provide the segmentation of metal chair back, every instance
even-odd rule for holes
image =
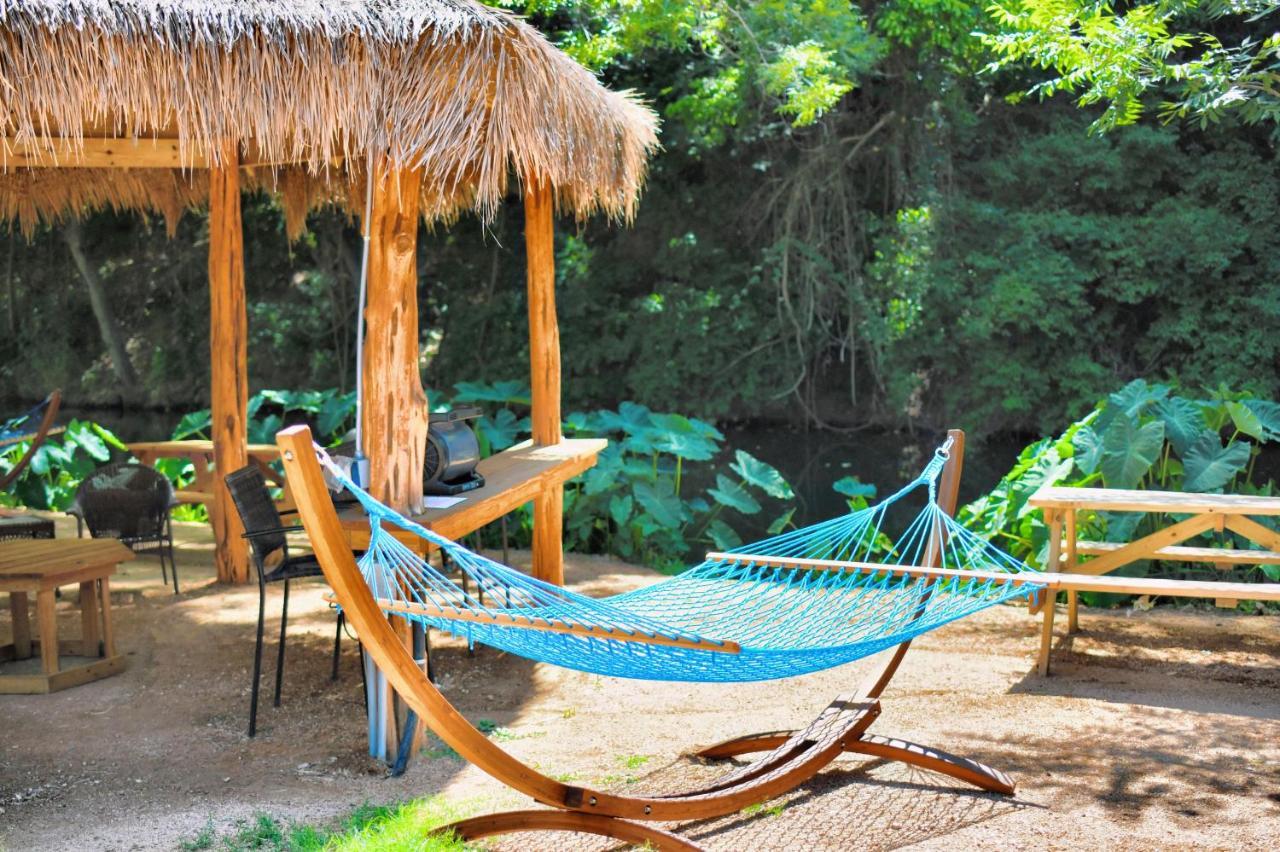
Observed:
[[[280,550],[284,559],[288,559],[288,544],[283,523],[261,470],[256,465],[249,465],[224,476],[225,481],[252,547],[261,579],[266,559]]]
[[[126,460],[100,468],[83,481],[76,492],[75,507],[94,538],[116,538],[126,543],[158,541],[165,537],[168,516],[173,497],[172,486],[168,479],[152,468],[132,460]]]

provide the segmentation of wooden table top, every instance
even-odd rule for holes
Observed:
[[[551,487],[561,484],[593,466],[597,455],[608,445],[607,439],[566,439],[555,445],[536,446],[526,441],[480,461],[476,469],[486,479],[483,487],[457,495],[466,499],[448,508],[430,509],[411,517],[414,521],[448,538],[457,539],[517,508]],[[367,538],[368,520],[360,506],[354,505],[338,513],[342,524],[349,532],[362,533]]]
[[[1044,509],[1086,509],[1110,511],[1159,512],[1193,514],[1216,513],[1239,515],[1280,515],[1280,497],[1273,497],[1097,488],[1080,488],[1056,486],[1045,486],[1036,491],[1028,501],[1029,505]]]
[[[17,591],[60,585],[83,579],[82,575],[88,574],[97,577],[111,575],[118,563],[135,559],[134,551],[115,539],[20,539],[0,542],[0,590]]]
[[[135,454],[142,453],[165,458],[177,458],[210,455],[214,452],[214,442],[209,440],[168,440],[170,441],[137,442],[128,444],[128,449]],[[252,456],[259,456],[272,460],[279,459],[279,448],[274,444],[247,444],[248,454]]]

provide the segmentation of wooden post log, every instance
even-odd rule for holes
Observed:
[[[210,507],[216,545],[215,562],[219,582],[247,583],[250,577],[247,545],[242,537],[243,529],[222,476],[247,465],[247,325],[238,152],[234,143],[225,145],[218,165],[210,169],[209,259],[211,376],[211,429],[217,475],[213,484],[214,504]]]
[[[419,330],[416,250],[421,170],[390,169],[383,158],[375,164],[371,217],[368,226],[370,235],[363,373],[363,451],[369,459],[371,494],[397,510],[415,513],[423,510],[422,484],[429,411],[419,371]]]
[[[561,439],[561,361],[555,297],[553,197],[550,185],[547,181],[534,181],[525,189],[525,224],[531,380],[531,416],[533,441],[540,445],[557,444]],[[556,484],[535,498],[533,533],[533,574],[537,578],[556,585],[563,585],[562,527],[563,523],[563,487]]]

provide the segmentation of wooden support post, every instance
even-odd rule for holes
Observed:
[[[114,634],[111,611],[110,580],[105,576],[100,579],[100,593],[99,597],[102,610],[102,634],[103,654],[107,659],[116,656],[114,641]]]
[[[559,338],[555,301],[553,194],[549,182],[532,180],[525,193],[525,224],[531,382],[532,431],[534,443],[541,445],[557,444],[561,439],[561,367]],[[563,523],[563,487],[556,484],[535,498],[533,533],[533,574],[537,578],[556,585],[563,585],[562,527]]]
[[[1043,619],[1041,629],[1041,639],[1037,667],[1040,676],[1047,676],[1049,672],[1055,610],[1056,593],[1052,590],[1045,590],[1043,602]],[[1059,568],[1063,524],[1061,516],[1056,511],[1045,509],[1045,519],[1049,529],[1049,541],[1045,568],[1045,572],[1057,572]]]
[[[59,643],[57,631],[54,588],[40,590],[37,594],[37,616],[43,671],[46,675],[56,674],[59,670]]]
[[[27,592],[10,592],[10,599],[9,603],[12,617],[12,630],[15,658],[20,660],[29,658],[32,654],[32,649]]]
[[[211,376],[211,429],[217,475],[213,481],[214,503],[210,508],[216,546],[215,563],[219,582],[247,583],[250,577],[247,545],[242,536],[244,530],[222,477],[248,464],[247,441],[247,326],[238,151],[233,143],[226,144],[218,165],[210,169],[209,259]]]
[[[369,459],[370,477],[369,492],[395,509],[415,513],[423,510],[422,485],[429,412],[419,370],[420,351],[416,238],[418,229],[421,170],[391,169],[384,158],[378,158],[371,178],[374,182],[370,222],[364,224],[370,232],[363,373],[363,451]]]
[[[79,605],[81,609],[81,655],[87,657],[95,657],[99,655],[100,630],[100,611],[98,600],[96,579],[80,582],[80,592]]]
[[[1077,513],[1075,509],[1066,509],[1065,514],[1065,538],[1066,572],[1073,572],[1078,561],[1076,541],[1077,541]],[[1067,593],[1068,617],[1067,632],[1069,636],[1079,631],[1078,616],[1078,591],[1069,589]],[[1061,569],[1054,567],[1045,570],[1057,571]]]

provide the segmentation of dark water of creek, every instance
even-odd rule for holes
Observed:
[[[798,495],[797,521],[804,523],[830,517],[845,511],[844,498],[832,489],[832,484],[845,476],[856,476],[862,481],[876,486],[880,495],[888,494],[916,475],[945,435],[924,433],[911,434],[869,430],[847,435],[768,424],[744,424],[725,429],[725,446],[730,449],[742,449],[779,469]],[[1014,436],[997,436],[968,445],[961,491],[962,504],[990,490],[1013,465],[1020,450],[1033,439]],[[159,440],[169,437],[181,414],[147,410],[91,409],[66,408],[62,419],[78,418],[96,420],[126,441]]]

